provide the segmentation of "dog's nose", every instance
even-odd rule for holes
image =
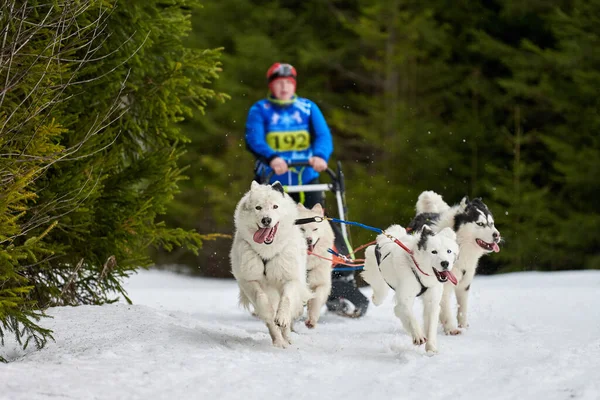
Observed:
[[[495,231],[494,233],[493,231],[493,238],[496,242],[497,241],[499,240],[499,236],[500,236],[499,232]]]
[[[270,217],[264,217],[261,219],[261,223],[264,225],[262,226],[269,226],[271,224],[272,220]]]
[[[449,264],[449,262],[447,261],[442,261],[441,264],[442,267],[446,269],[448,268]]]
[[[308,244],[312,244],[313,241],[312,238],[308,238],[306,239],[307,243]]]

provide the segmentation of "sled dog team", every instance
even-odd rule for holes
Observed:
[[[468,296],[479,258],[488,253],[499,251],[500,233],[495,227],[492,214],[482,200],[463,198],[459,205],[449,206],[436,192],[426,191],[419,196],[416,206],[417,214],[408,227],[392,225],[376,238],[376,244],[365,249],[365,262],[362,277],[373,289],[373,304],[380,305],[392,288],[395,298],[394,312],[416,345],[424,345],[428,353],[437,353],[437,328],[439,320],[446,334],[455,335],[468,326]],[[327,221],[296,225],[295,220],[324,215],[324,211],[319,204],[309,210],[298,204],[284,191],[281,184],[263,185],[253,181],[250,189],[238,203],[234,216],[235,233],[230,254],[233,274],[240,288],[239,298],[242,305],[256,314],[267,326],[274,346],[284,348],[291,344],[290,334],[294,320],[302,316],[307,305],[306,327],[316,328],[321,310],[331,290],[331,262],[322,258],[328,258],[327,248],[333,248],[334,234]],[[418,296],[423,300],[423,329],[413,313],[413,303]],[[450,296],[454,291],[458,307],[457,318],[452,313]],[[394,239],[405,245],[410,253],[398,245]]]

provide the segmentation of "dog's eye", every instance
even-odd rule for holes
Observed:
[[[273,205],[273,209],[278,209],[278,205]]]
[[[303,233],[305,230],[302,226],[300,229]]]
[[[485,224],[481,222],[477,222],[476,224],[481,227],[485,226],[483,225]]]
[[[451,254],[452,252],[449,248],[447,251],[448,254]]]
[[[314,228],[313,231],[317,231],[318,229],[319,228]]]
[[[263,208],[260,206],[256,206],[255,208],[256,210],[260,210]]]
[[[432,253],[433,254],[437,254],[438,253],[437,250],[433,250]]]

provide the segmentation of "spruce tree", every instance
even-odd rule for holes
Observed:
[[[3,181],[3,192],[0,198],[0,288],[0,335],[11,330],[20,341],[24,326],[25,346],[32,337],[40,347],[49,333],[34,323],[41,309],[54,305],[99,304],[116,301],[119,295],[127,297],[121,282],[138,268],[150,265],[149,248],[158,247],[169,249],[182,246],[196,252],[203,237],[194,231],[170,227],[160,220],[184,176],[180,158],[189,140],[178,125],[183,119],[203,110],[207,102],[218,94],[206,87],[219,72],[219,50],[191,49],[182,43],[191,30],[190,16],[199,4],[194,1],[68,1],[31,4],[15,0],[3,3],[1,13],[6,40],[2,48],[0,80],[7,83],[1,93],[0,134],[0,176]]]

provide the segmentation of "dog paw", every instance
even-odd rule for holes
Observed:
[[[288,347],[291,343],[285,340],[281,339],[282,340],[277,340],[273,341],[273,345],[274,347],[284,349]]]
[[[291,318],[288,316],[283,315],[279,312],[276,316],[274,321],[276,325],[283,329],[288,328],[291,324]]]
[[[427,345],[426,346],[425,349],[428,356],[430,356],[434,355],[438,353],[436,346],[429,342],[425,344]]]
[[[307,319],[305,322],[305,326],[310,329],[314,329],[316,326],[316,322],[314,322],[310,319]]]
[[[455,336],[460,334],[463,332],[459,329],[455,328],[447,328],[449,329],[444,328],[444,331],[446,335],[447,335]]]
[[[417,346],[419,346],[424,344],[427,342],[427,338],[423,336],[413,336],[413,344]]]
[[[459,322],[458,327],[464,329],[469,328],[469,324],[465,322],[464,323],[460,323]]]

